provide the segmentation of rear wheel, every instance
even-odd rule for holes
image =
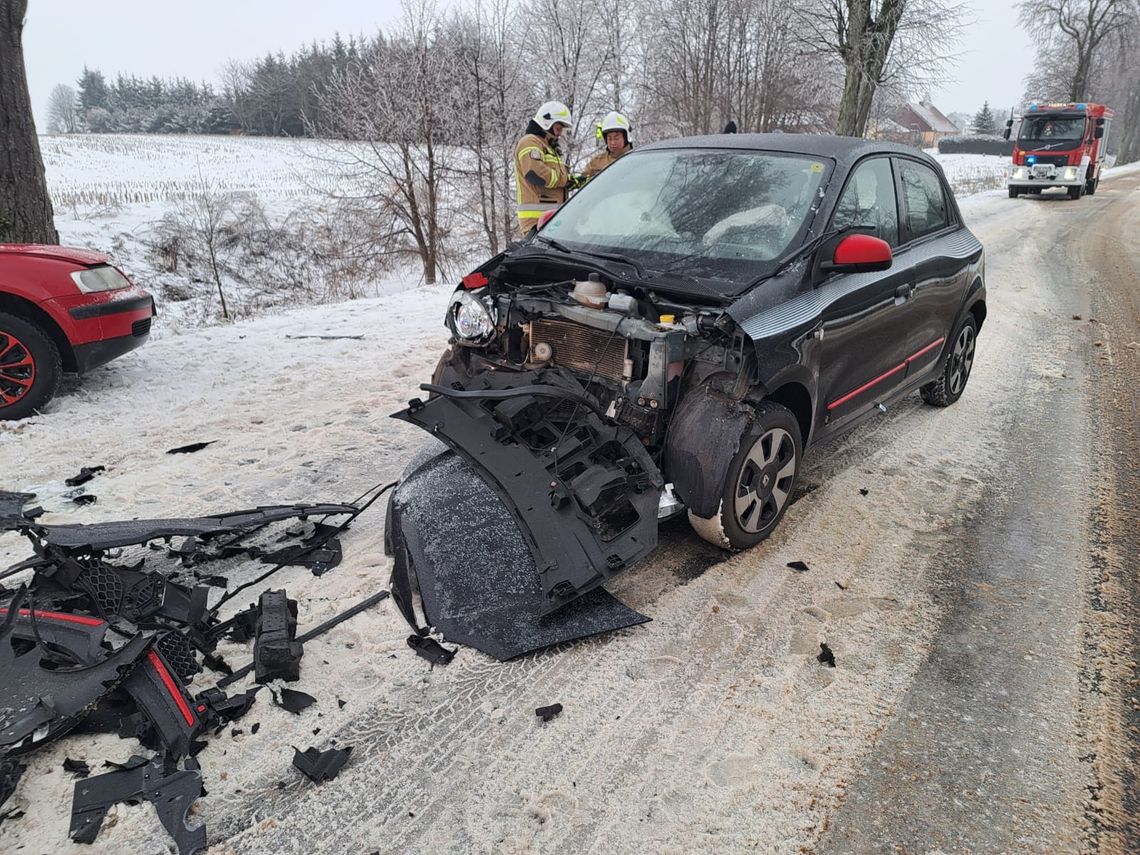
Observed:
[[[955,335],[941,374],[938,379],[921,387],[920,394],[926,403],[934,406],[945,407],[955,402],[961,397],[971,372],[975,354],[977,329],[977,324],[972,314],[967,314]]]
[[[776,403],[764,402],[757,407],[757,418],[750,433],[744,438],[728,469],[717,514],[711,518],[701,518],[689,512],[690,524],[702,538],[722,548],[747,549],[764,540],[776,527],[788,506],[796,484],[802,453],[799,424],[789,409]]]
[[[0,420],[20,419],[26,417],[47,404],[57,391],[62,374],[62,365],[58,349],[47,333],[40,327],[22,318],[0,312]]]
[[[1085,189],[1086,195],[1094,195],[1099,185],[1099,177],[1095,178],[1091,178],[1086,182]]]

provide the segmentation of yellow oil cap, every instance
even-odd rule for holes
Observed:
[[[671,314],[661,314],[659,320],[659,324],[671,324],[675,323],[675,315]]]

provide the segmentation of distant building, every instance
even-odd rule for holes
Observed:
[[[940,138],[961,134],[961,129],[940,111],[928,99],[916,102],[908,102],[893,116],[893,120],[883,124],[893,126],[884,136],[899,142],[909,143],[921,148],[936,147]]]

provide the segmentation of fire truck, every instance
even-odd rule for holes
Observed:
[[[1104,105],[1080,102],[1071,103],[1030,104],[1021,117],[1015,143],[1008,192],[1010,198],[1029,193],[1037,193],[1049,187],[1065,187],[1071,200],[1095,193],[1105,162],[1107,130],[1114,112]],[[1007,123],[1003,137],[1010,139],[1014,121],[1012,117]]]

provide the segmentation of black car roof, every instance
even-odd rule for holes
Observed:
[[[770,133],[766,134],[718,134],[668,139],[638,147],[638,151],[690,148],[713,148],[780,152],[804,154],[819,157],[829,157],[840,163],[851,163],[868,154],[879,153],[903,154],[917,157],[931,163],[937,163],[919,149],[914,147],[885,141],[831,135]]]

